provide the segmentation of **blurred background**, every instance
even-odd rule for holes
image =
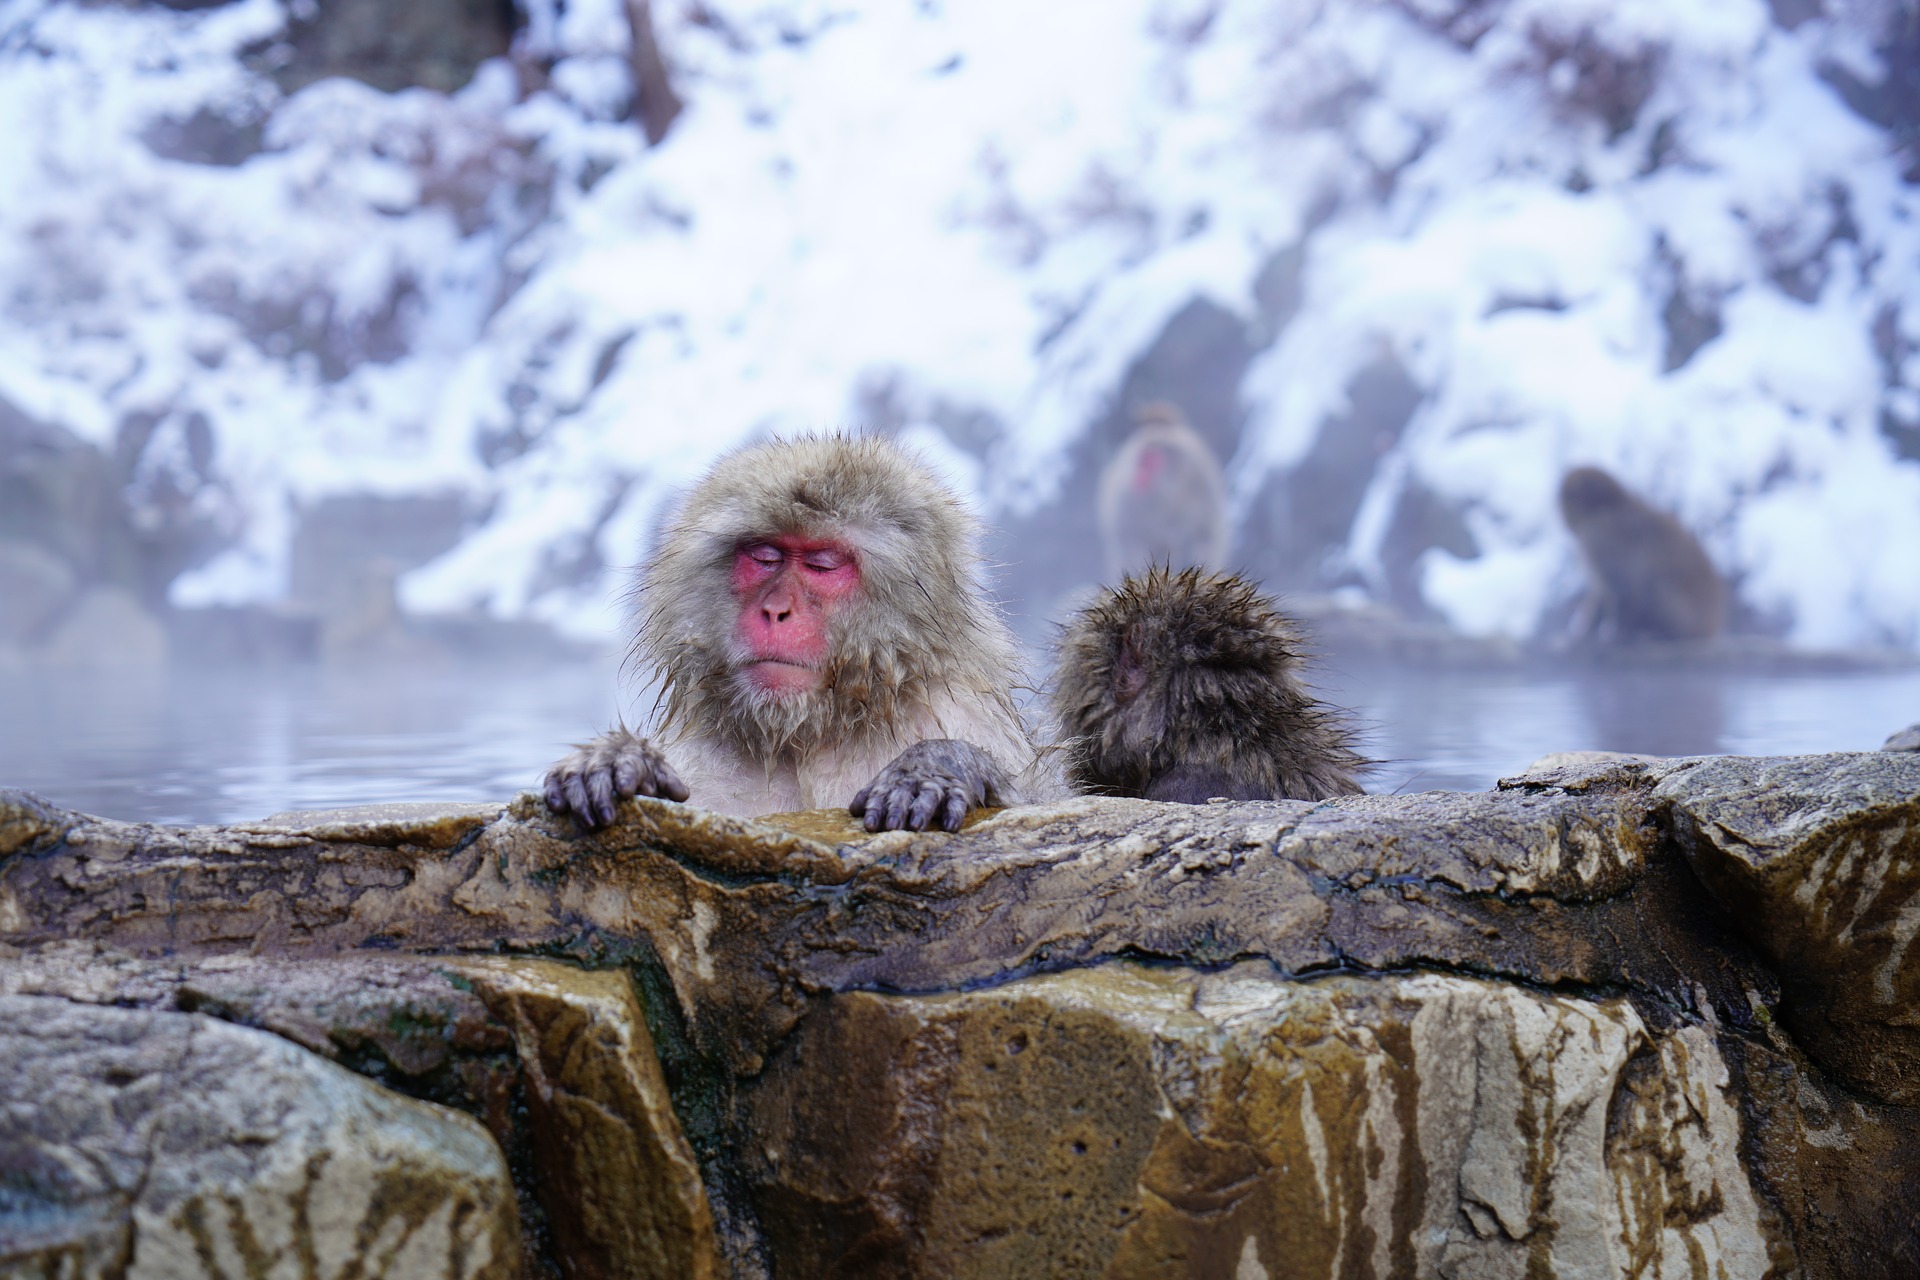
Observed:
[[[1550,750],[1787,752],[1874,748],[1920,712],[1920,16],[1912,0],[1111,0],[0,0],[0,782],[109,817],[205,822],[379,799],[502,799],[617,715],[643,720],[652,698],[617,671],[626,581],[676,497],[721,451],[778,432],[849,428],[899,436],[970,496],[987,522],[1000,597],[1043,677],[1051,627],[1111,570],[1099,494],[1148,405],[1173,405],[1221,470],[1222,565],[1262,579],[1317,629],[1322,690],[1368,724],[1379,790],[1483,787]],[[1712,638],[1629,646],[1580,622],[1595,576],[1555,497],[1565,471],[1598,465],[1698,539],[1732,600]]]

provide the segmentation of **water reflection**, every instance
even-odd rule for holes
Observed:
[[[1735,675],[1683,669],[1590,669],[1557,674],[1534,672],[1450,672],[1380,667],[1325,670],[1318,683],[1326,697],[1349,706],[1371,727],[1370,750],[1385,763],[1372,779],[1373,791],[1480,790],[1551,751],[1610,750],[1659,755],[1808,753],[1875,749],[1897,728],[1920,719],[1920,670],[1876,671],[1838,675]]]
[[[504,798],[530,785],[567,744],[599,731],[623,710],[612,662],[512,668],[449,668],[379,672],[320,667],[273,669],[241,667],[223,672],[177,670],[153,677],[60,672],[0,673],[0,785],[31,789],[62,806],[118,818],[177,823],[244,820],[282,810],[395,800],[483,801]]]
[[[1577,684],[1578,696],[1589,726],[1591,749],[1624,751],[1653,755],[1689,755],[1723,752],[1728,690],[1724,679],[1703,679],[1697,672],[1666,670],[1620,670],[1607,672],[1604,679],[1583,679]],[[1883,732],[1870,745],[1877,745],[1886,736]]]
[[[284,810],[392,800],[497,801],[529,786],[564,746],[606,726],[622,711],[633,719],[636,692],[620,693],[613,663],[507,667],[462,667],[377,674],[323,667],[174,672],[151,678],[60,671],[0,672],[0,786],[24,787],[66,807],[117,818],[173,823],[237,821]],[[1662,754],[1765,754],[1872,749],[1894,730],[1920,719],[1920,671],[1808,676],[1729,676],[1678,670],[1609,670],[1559,674],[1332,666],[1319,673],[1322,693],[1351,707],[1370,730],[1367,749],[1387,762],[1371,781],[1374,791],[1479,790],[1552,750],[1603,749]]]

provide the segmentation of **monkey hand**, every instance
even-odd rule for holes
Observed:
[[[543,789],[547,806],[556,813],[571,812],[579,823],[590,829],[608,825],[613,821],[619,800],[636,794],[685,801],[690,790],[655,746],[622,727],[583,745],[551,767],[544,778]]]
[[[866,831],[908,829],[923,831],[938,826],[950,832],[958,830],[971,807],[998,802],[1002,771],[984,751],[962,740],[936,739],[918,742],[901,753],[851,799],[849,813],[862,818]]]

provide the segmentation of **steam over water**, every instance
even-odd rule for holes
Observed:
[[[601,730],[623,711],[635,723],[646,709],[621,692],[611,663],[466,668],[380,672],[329,668],[177,670],[155,677],[41,670],[0,672],[0,786],[31,789],[61,806],[114,818],[178,824],[256,819],[278,811],[400,800],[492,801],[529,787],[567,745]],[[1321,674],[1322,690],[1369,725],[1368,750],[1387,762],[1372,780],[1372,791],[1481,790],[1551,750],[1604,749],[1664,754],[1773,754],[1873,749],[1892,731],[1920,719],[1920,671],[1785,676],[1717,675],[1699,671],[1459,672],[1330,664]]]

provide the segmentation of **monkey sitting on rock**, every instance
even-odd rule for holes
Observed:
[[[1061,641],[1051,701],[1065,739],[1068,782],[1082,792],[1199,804],[1211,798],[1317,800],[1362,791],[1355,778],[1371,764],[1355,748],[1355,735],[1339,712],[1316,700],[1301,684],[1302,638],[1272,599],[1237,575],[1158,567],[1106,590],[1067,624]]]
[[[1037,752],[1010,694],[1018,663],[1015,639],[984,593],[976,523],[954,494],[899,448],[880,438],[812,437],[754,445],[722,458],[687,499],[637,579],[639,621],[631,652],[637,666],[662,680],[661,711],[654,741],[616,728],[557,762],[543,780],[546,803],[590,828],[612,822],[619,799],[637,794],[694,801],[720,812],[743,816],[843,805],[870,830],[958,828],[971,808],[1040,798],[1046,779],[1034,766]]]
[[[1589,589],[1571,628],[1572,639],[1624,643],[1644,641],[1695,641],[1713,638],[1722,630],[1728,605],[1726,585],[1697,538],[1671,515],[1648,504],[1599,467],[1583,466],[1567,472],[1560,487],[1559,503],[1566,524],[1576,538],[1589,573]]]

